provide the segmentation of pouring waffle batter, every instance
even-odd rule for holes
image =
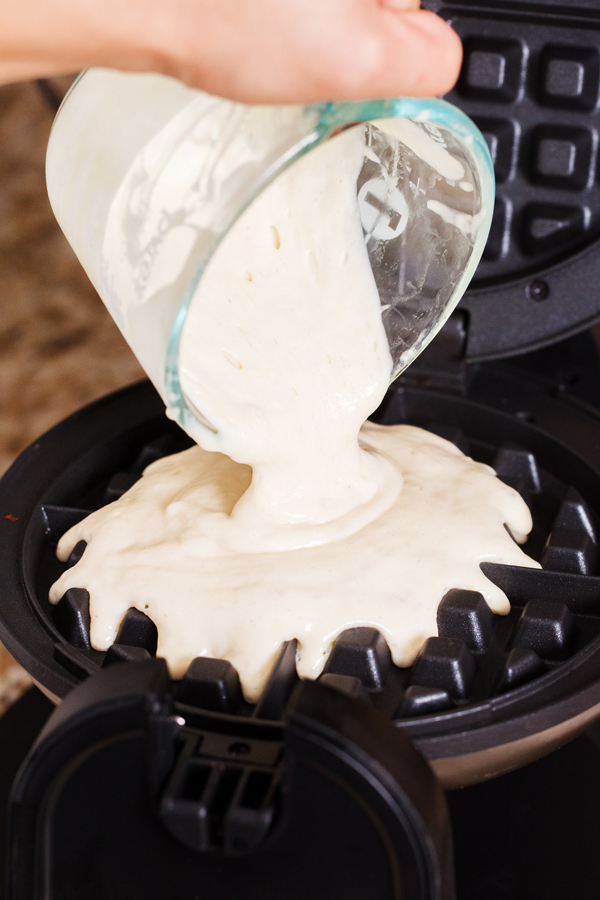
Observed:
[[[193,300],[181,343],[181,382],[188,398],[214,426],[195,448],[152,464],[139,482],[118,501],[92,514],[62,537],[57,553],[64,561],[79,540],[88,542],[82,559],[56,582],[49,597],[56,603],[70,587],[86,587],[90,594],[92,646],[104,650],[114,641],[123,614],[133,605],[151,617],[159,628],[158,654],[167,658],[173,677],[181,676],[192,658],[202,655],[226,658],[238,669],[246,697],[256,701],[282,642],[297,638],[299,675],[312,679],[321,672],[334,637],[350,626],[376,626],[386,636],[395,664],[410,665],[424,640],[436,632],[436,607],[447,590],[455,587],[480,591],[496,613],[508,612],[508,599],[479,570],[482,561],[537,567],[517,546],[532,528],[529,510],[518,494],[498,480],[491,468],[471,461],[449,442],[414,427],[362,424],[381,401],[389,384],[392,362],[356,203],[356,181],[365,156],[363,131],[355,128],[318,148],[287,171],[248,209],[214,255]]]

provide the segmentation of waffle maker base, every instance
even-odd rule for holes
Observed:
[[[600,508],[600,416],[583,398],[593,396],[600,379],[600,367],[594,341],[589,332],[515,362],[467,367],[460,391],[437,390],[426,373],[427,357],[405,382],[392,388],[376,417],[382,422],[409,422],[439,432],[476,458],[494,465],[500,477],[520,491],[531,507],[535,525],[525,550],[543,563],[541,571],[485,564],[486,573],[508,594],[513,609],[507,617],[492,617],[480,595],[455,589],[444,597],[438,616],[439,635],[429,638],[411,669],[393,667],[385,640],[372,628],[346,630],[335,642],[321,682],[348,694],[363,696],[395,723],[428,760],[445,788],[479,782],[534,760],[578,734],[600,714],[600,579],[597,575],[597,512]],[[88,596],[84,590],[69,591],[55,608],[48,603],[47,590],[63,568],[54,555],[57,540],[72,523],[123,493],[154,458],[186,447],[188,439],[164,417],[160,401],[149,383],[142,383],[91,405],[52,430],[22,455],[0,484],[0,557],[3,573],[3,601],[0,611],[0,637],[48,695],[59,699],[91,674],[113,662],[147,658],[156,652],[156,628],[149,618],[133,609],[126,615],[114,645],[105,655],[90,648]],[[175,690],[175,701],[246,719],[281,720],[296,683],[294,642],[284,646],[259,704],[252,708],[242,700],[236,671],[227,663],[197,658]],[[577,362],[566,388],[560,378],[570,357]]]
[[[513,607],[508,617],[492,617],[480,595],[455,589],[439,600],[438,635],[430,637],[411,669],[395,669],[384,641],[375,629],[350,629],[337,639],[319,686],[297,686],[294,643],[284,646],[260,702],[253,709],[243,702],[236,672],[226,661],[195,659],[182,682],[165,688],[163,702],[174,705],[183,749],[175,768],[191,763],[182,794],[165,787],[160,815],[177,830],[193,813],[192,844],[209,850],[195,861],[212,883],[212,897],[289,896],[276,888],[275,872],[267,866],[248,890],[225,891],[213,855],[233,834],[255,840],[270,814],[267,794],[245,790],[256,773],[236,756],[247,745],[266,753],[261,737],[294,733],[297,696],[312,696],[315,716],[344,707],[338,738],[355,713],[367,731],[344,748],[356,750],[374,728],[373,760],[383,745],[398,751],[387,758],[405,795],[396,797],[409,821],[415,745],[446,788],[473,785],[448,794],[454,834],[458,900],[594,899],[600,892],[598,865],[598,730],[589,724],[600,715],[600,364],[591,334],[570,337],[599,319],[600,217],[597,142],[600,119],[600,32],[596,0],[480,4],[426,0],[425,4],[453,23],[464,43],[464,65],[451,99],[476,120],[490,146],[498,185],[491,235],[474,282],[442,333],[389,393],[376,418],[385,423],[408,422],[436,431],[496,470],[530,504],[535,525],[525,550],[543,564],[540,571],[488,565],[485,573],[506,591]],[[71,829],[48,869],[52,878],[61,859],[74,859],[63,892],[43,888],[29,872],[45,850],[35,830],[46,814],[41,806],[48,769],[43,755],[54,746],[55,784],[67,784],[67,769],[76,767],[72,744],[56,736],[75,700],[122,675],[157,670],[155,625],[138,610],[128,611],[113,647],[104,655],[90,648],[88,595],[81,588],[68,593],[55,608],[47,603],[47,589],[61,571],[53,550],[63,532],[94,508],[118,498],[153,460],[183,448],[186,440],[166,421],[152,388],[144,384],[110,397],[61,424],[24,453],[0,484],[1,639],[55,701],[69,695],[42,736],[16,782],[12,824],[13,884],[30,885],[9,900],[136,897],[148,867],[132,880],[136,857],[121,857],[112,891],[74,889],[73,883],[87,884],[89,860],[76,858],[93,818],[84,813],[78,834],[71,816],[55,819],[55,837]],[[405,883],[396,891],[382,889],[385,872],[358,863],[363,847],[344,812],[321,842],[345,830],[348,842],[338,843],[341,880],[328,889],[320,877],[307,892],[292,879],[295,897],[397,897],[451,900],[453,893],[443,798],[427,767],[421,768],[421,826],[434,807],[440,815],[425,828],[410,825],[418,852],[399,861]],[[31,693],[0,722],[0,773],[18,731],[21,711],[49,712],[39,694]],[[376,820],[375,769],[357,789]],[[308,813],[322,826],[331,810],[318,789]],[[439,844],[427,877],[408,882],[432,848],[432,834]],[[116,828],[129,794],[109,790],[96,801],[117,802]],[[257,781],[268,792],[278,766],[265,766]],[[91,725],[84,708],[78,742],[92,740]],[[162,865],[173,849],[167,840],[148,865]],[[227,857],[223,875],[235,879],[242,863]],[[312,849],[330,875],[333,870],[318,841]],[[145,895],[172,897],[168,880],[161,894],[153,881]],[[330,771],[347,778],[339,753]],[[298,857],[294,830],[285,860]],[[120,850],[110,827],[99,835]],[[513,362],[491,362],[515,353],[528,353]],[[542,757],[587,729],[586,733],[550,756]],[[381,877],[364,887],[365,870]]]
[[[600,585],[598,552],[600,496],[600,411],[593,405],[600,380],[600,360],[590,332],[514,361],[442,367],[445,384],[438,384],[430,353],[387,396],[376,416],[382,422],[409,422],[438,432],[478,459],[491,464],[529,502],[535,526],[525,549],[542,563],[542,570],[487,565],[485,572],[507,592],[513,608],[507,617],[492,616],[480,595],[456,589],[440,600],[437,635],[429,638],[411,669],[393,667],[387,646],[375,629],[352,628],[336,639],[325,671],[314,686],[297,684],[294,641],[284,645],[257,706],[243,702],[237,673],[226,660],[194,659],[181,683],[169,683],[164,674],[160,694],[130,687],[139,676],[156,678],[156,626],[134,608],[126,614],[114,645],[102,654],[89,645],[89,598],[85,589],[70,590],[54,608],[47,602],[48,588],[61,571],[54,547],[65,530],[92,510],[119,497],[154,459],[185,448],[189,440],[166,417],[154,389],[145,381],[93,404],[54,428],[21,456],[0,483],[0,566],[3,573],[0,637],[50,697],[66,698],[51,718],[13,786],[8,900],[84,900],[131,897],[142,884],[148,896],[170,898],[173,876],[178,879],[177,895],[192,900],[198,877],[214,900],[283,896],[346,897],[454,899],[448,814],[440,787],[474,786],[450,795],[458,898],[519,898],[522,883],[532,897],[550,873],[547,897],[573,881],[570,859],[561,871],[548,828],[561,814],[550,800],[568,786],[585,810],[594,792],[571,782],[553,756],[536,764],[543,780],[528,779],[528,770],[487,781],[540,758],[575,737],[600,714]],[[153,753],[149,782],[154,798],[148,813],[141,781],[144,756],[127,744],[153,709],[159,710],[156,742],[148,723],[141,732]],[[597,753],[586,739],[563,751],[583,778],[586,770],[577,753]],[[380,810],[382,759],[399,795]],[[102,687],[116,681],[125,692],[126,717]],[[112,866],[77,861],[99,843]],[[437,345],[443,351],[461,329],[454,319]],[[314,879],[306,891],[298,882],[308,857]],[[232,839],[255,849],[239,858]],[[570,831],[580,813],[567,806]],[[58,879],[40,893],[39,877]],[[400,888],[390,885],[396,870],[402,872]],[[348,809],[348,790],[361,799]],[[575,846],[588,847],[592,830]],[[366,774],[353,786],[357,766]]]
[[[597,864],[597,848],[600,841],[600,782],[597,777],[600,761],[600,728],[595,724],[581,736],[555,753],[527,767],[489,782],[447,793],[454,838],[456,873],[456,893],[458,900],[528,900],[542,896],[547,900],[596,900],[600,893],[600,868]],[[54,707],[37,689],[31,689],[0,721],[0,841],[6,841],[6,808],[12,783],[26,754]],[[0,856],[0,900],[4,900],[4,856]]]

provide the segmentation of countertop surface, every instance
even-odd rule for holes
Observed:
[[[57,105],[72,79],[67,77],[40,83],[21,83],[0,87],[0,475],[6,470],[18,454],[44,431],[80,407],[109,392],[143,377],[142,371],[71,250],[54,217],[47,198],[44,167],[47,141]],[[31,681],[0,644],[0,713]]]

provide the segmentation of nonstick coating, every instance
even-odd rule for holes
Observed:
[[[532,508],[534,528],[526,550],[544,563],[542,571],[488,565],[485,572],[507,592],[513,608],[507,617],[491,617],[478,594],[456,590],[445,596],[438,615],[439,635],[428,639],[413,668],[399,669],[390,663],[388,647],[375,629],[351,629],[337,638],[323,677],[332,687],[363,696],[396,721],[430,761],[446,785],[463,784],[489,777],[540,756],[582,729],[600,710],[600,587],[596,549],[596,512],[600,507],[600,423],[592,410],[564,402],[560,418],[568,442],[544,432],[544,398],[540,397],[537,425],[468,399],[426,389],[406,387],[391,390],[377,417],[387,423],[404,421],[430,428],[451,440],[476,459],[495,465],[501,477],[520,491]],[[163,415],[161,402],[147,381],[93,403],[49,432],[22,454],[0,483],[0,514],[3,596],[0,608],[0,638],[48,694],[59,698],[103,664],[155,653],[156,637],[151,620],[133,610],[126,616],[115,645],[105,654],[86,647],[87,596],[81,591],[51,608],[46,591],[63,568],[55,557],[56,541],[73,522],[124,492],[153,459],[189,446],[189,439]],[[176,699],[235,715],[280,719],[296,680],[293,643],[285,645],[261,700],[254,709],[241,699],[237,674],[228,663],[198,658],[176,689]]]

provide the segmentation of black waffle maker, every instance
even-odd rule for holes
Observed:
[[[83,589],[70,589],[55,608],[47,600],[48,588],[64,568],[55,557],[56,540],[75,522],[128,489],[151,461],[189,446],[189,439],[163,415],[162,403],[147,381],[109,396],[64,421],[23,453],[0,483],[1,639],[58,707],[49,717],[50,705],[38,692],[27,694],[0,722],[0,796],[40,725],[48,720],[15,779],[8,815],[7,900],[255,900],[380,900],[537,900],[591,900],[600,896],[600,780],[600,730],[592,724],[600,712],[600,361],[590,326],[600,317],[600,191],[597,162],[600,115],[600,6],[597,0],[486,3],[428,4],[452,23],[464,41],[465,58],[458,85],[448,98],[471,115],[487,138],[495,164],[498,194],[490,237],[473,285],[439,336],[392,388],[374,418],[384,423],[408,422],[431,429],[496,470],[529,503],[535,524],[525,550],[542,564],[541,570],[486,564],[484,570],[507,594],[513,606],[508,617],[493,617],[480,594],[457,589],[440,598],[437,629],[409,670],[394,667],[385,641],[374,628],[352,628],[337,638],[323,674],[315,683],[297,681],[294,642],[284,645],[259,703],[244,702],[236,670],[225,660],[196,658],[180,683],[173,683],[156,652],[156,626],[141,610],[129,609],[112,647],[105,654],[90,648],[88,594]],[[72,566],[86,547],[80,544],[67,564]]]

